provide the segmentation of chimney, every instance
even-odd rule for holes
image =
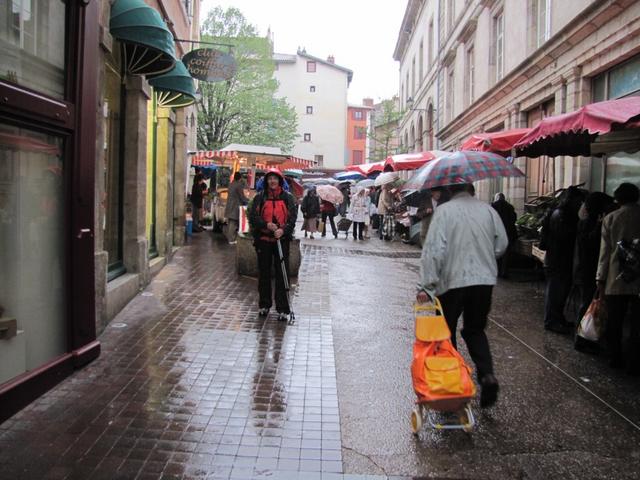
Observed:
[[[375,106],[374,105],[374,100],[371,98],[364,98],[362,102],[364,106],[371,107]]]
[[[327,58],[327,62],[333,64],[335,64],[335,57],[333,55],[329,55]]]

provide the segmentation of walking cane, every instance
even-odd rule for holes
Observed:
[[[280,239],[277,239],[277,244],[279,257],[281,265],[282,274],[285,288],[287,300],[290,311],[288,324],[292,326],[295,322],[295,315],[291,304],[290,297],[290,286],[287,274],[285,260],[281,243]]]

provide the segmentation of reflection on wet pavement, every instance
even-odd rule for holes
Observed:
[[[231,249],[201,236],[192,247],[182,249],[173,261],[112,323],[120,328],[109,327],[101,337],[103,352],[100,358],[0,426],[0,478],[228,478],[297,477],[303,473],[342,473],[340,430],[330,314],[322,312],[322,302],[326,300],[326,265],[319,265],[311,254],[302,268],[299,291],[307,292],[295,299],[299,319],[294,327],[256,317],[256,282],[236,276]]]

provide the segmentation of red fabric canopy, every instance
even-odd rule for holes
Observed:
[[[464,141],[459,150],[465,150],[489,152],[500,154],[505,156],[509,156],[512,148],[525,135],[531,132],[530,127],[496,132],[478,133],[472,135]]]
[[[361,173],[366,176],[372,173],[377,172],[382,172],[385,166],[385,162],[375,162],[371,163],[356,165],[350,165],[346,167],[346,170]]]
[[[591,144],[599,134],[605,134],[617,129],[623,129],[637,125],[640,115],[640,97],[630,97],[621,99],[599,102],[587,105],[573,112],[545,118],[528,134],[519,140],[515,145],[518,154],[530,157],[537,157],[541,155],[555,156],[564,155],[574,156],[585,155],[591,155]]]
[[[426,151],[422,152],[418,152],[414,153],[393,155],[388,157],[387,158],[384,163],[384,170],[387,171],[414,170],[419,168],[429,161],[437,158],[437,151]]]

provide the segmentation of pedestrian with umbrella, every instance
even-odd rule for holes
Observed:
[[[314,233],[317,232],[317,225],[321,207],[320,203],[320,199],[317,194],[316,187],[310,187],[301,204],[301,209],[304,219],[303,228],[305,231],[305,239],[308,233],[310,234],[310,239],[314,239]]]
[[[392,191],[392,185],[400,176],[395,172],[386,172],[379,175],[375,181],[375,185],[382,188],[379,196],[377,208],[378,208],[378,214],[381,218],[381,222],[378,230],[380,239],[391,240],[395,233],[394,198]]]
[[[474,198],[469,192],[469,184],[477,180],[507,176],[525,176],[501,156],[487,153],[463,151],[454,153],[437,159],[423,167],[426,171],[417,171],[421,184],[413,179],[417,190],[448,185],[453,198],[435,210],[422,252],[420,282],[417,297],[418,303],[425,303],[435,296],[439,297],[447,324],[452,335],[451,340],[455,347],[458,318],[463,315],[462,335],[476,368],[481,391],[480,407],[489,407],[497,401],[499,385],[494,373],[492,356],[485,330],[491,306],[492,290],[497,281],[497,267],[496,258],[502,256],[508,245],[508,238],[500,217],[491,206]]]
[[[349,218],[353,223],[353,234],[354,240],[364,240],[364,231],[365,227],[368,223],[369,217],[369,208],[370,200],[366,193],[366,189],[358,188],[352,197],[349,212]]]
[[[338,234],[334,219],[337,212],[335,204],[331,202],[325,200],[321,200],[321,217],[322,229],[321,236],[326,237],[327,220],[331,224],[332,233],[337,240]]]
[[[294,235],[295,225],[297,217],[297,206],[294,196],[284,189],[285,179],[278,169],[273,168],[267,171],[265,180],[262,184],[263,189],[256,194],[249,207],[248,216],[258,260],[259,279],[258,283],[259,297],[259,315],[263,317],[267,316],[272,305],[272,294],[271,273],[275,263],[275,300],[278,320],[286,322],[291,312],[288,295],[288,278],[289,250],[290,242]],[[279,268],[283,263],[286,268]]]

